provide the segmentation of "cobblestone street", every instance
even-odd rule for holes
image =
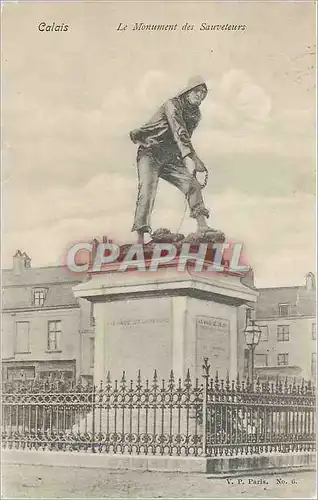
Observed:
[[[315,472],[298,472],[268,475],[251,475],[243,477],[223,478],[213,478],[207,474],[191,474],[127,471],[79,468],[73,467],[55,467],[6,464],[3,468],[3,493],[2,498],[129,498],[242,498],[315,498]]]

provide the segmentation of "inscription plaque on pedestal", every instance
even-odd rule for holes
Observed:
[[[169,308],[169,302],[166,298],[159,299],[149,299],[149,304],[145,305],[144,301],[134,301],[123,303],[109,304],[107,308],[107,317],[105,323],[105,345],[106,367],[115,378],[120,377],[124,369],[128,378],[135,378],[140,368],[142,376],[152,378],[155,368],[164,378],[169,372],[171,361],[171,338]]]
[[[204,357],[208,357],[211,368],[211,376],[214,378],[217,370],[220,378],[224,378],[230,366],[230,324],[228,319],[203,316],[196,316],[196,370],[197,374],[202,373],[202,366]]]

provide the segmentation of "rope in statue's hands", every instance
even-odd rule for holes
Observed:
[[[184,158],[184,163],[187,168],[191,173],[192,170],[192,174],[194,178],[199,184],[201,189],[205,188],[208,182],[208,173],[207,169],[202,161],[196,154],[193,156]],[[200,173],[204,174],[204,179],[202,183],[199,181],[197,177]]]
[[[193,171],[193,176],[199,183],[201,189],[203,189],[207,186],[208,180],[208,170],[205,168],[203,172],[199,172],[202,173],[204,172],[204,179],[202,183],[199,182],[197,178],[197,175],[198,171],[196,170]],[[184,204],[184,209],[182,217],[178,228],[176,231],[178,234],[181,229],[182,225],[184,221],[187,209],[187,201],[185,197]]]
[[[197,178],[197,175],[198,171],[196,170],[193,171],[193,175],[196,180],[198,181],[201,188],[202,189],[203,189],[207,186],[208,180],[208,171],[206,168],[204,171],[204,179],[202,183],[199,182]]]

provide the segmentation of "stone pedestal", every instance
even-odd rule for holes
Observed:
[[[75,287],[74,292],[76,297],[94,302],[95,331],[95,362],[94,377],[95,383],[105,379],[108,369],[114,378],[120,378],[124,369],[128,379],[135,379],[140,368],[142,378],[152,378],[155,368],[159,378],[168,378],[171,368],[176,377],[185,377],[188,367],[192,377],[201,377],[203,358],[208,356],[213,377],[217,369],[222,378],[228,370],[230,378],[235,378],[237,371],[237,324],[239,307],[248,302],[256,302],[257,291],[241,283],[241,275],[205,272],[196,273],[193,268],[180,272],[174,267],[161,267],[156,273],[136,271],[121,272],[115,268],[111,270],[90,275],[90,280]]]

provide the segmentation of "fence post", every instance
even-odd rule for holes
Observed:
[[[96,392],[96,387],[94,383],[92,389],[93,389],[92,394],[92,453],[93,453],[97,452],[95,450],[95,410]]]
[[[208,363],[208,358],[204,358],[204,364],[202,365],[203,371],[203,410],[202,419],[203,433],[203,437],[202,452],[203,456],[207,456],[207,427],[208,423],[207,412],[208,390],[209,384],[209,378],[210,366]]]

